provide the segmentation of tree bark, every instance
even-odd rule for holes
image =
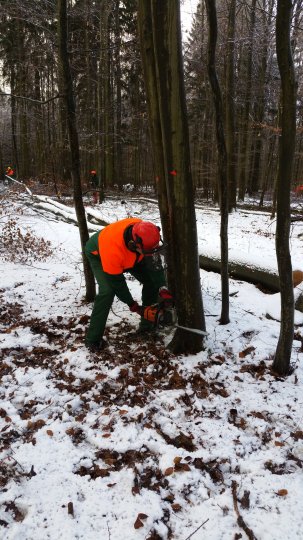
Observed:
[[[276,48],[279,70],[281,78],[281,100],[282,110],[281,121],[282,131],[279,143],[279,163],[277,187],[277,214],[276,237],[276,250],[281,293],[281,322],[279,338],[272,368],[281,375],[289,374],[294,330],[294,298],[292,278],[292,266],[289,246],[290,224],[290,193],[294,156],[296,133],[296,87],[294,65],[290,40],[290,34],[292,11],[292,0],[278,0],[277,7],[276,30]]]
[[[73,86],[67,49],[68,32],[67,29],[67,9],[66,0],[58,0],[58,37],[59,59],[59,66],[64,86],[64,98],[66,106],[71,158],[71,169],[73,184],[74,201],[79,229],[86,289],[86,299],[90,301],[94,299],[95,293],[95,284],[94,277],[84,252],[84,248],[89,236],[88,231],[83,202],[80,174],[80,164],[79,145],[76,118],[76,110],[73,92]]]

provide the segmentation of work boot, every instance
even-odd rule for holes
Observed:
[[[105,339],[103,337],[100,342],[90,343],[86,343],[85,345],[88,350],[93,353],[97,353],[103,350],[107,345],[107,343]]]

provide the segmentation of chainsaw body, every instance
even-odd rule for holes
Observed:
[[[153,323],[156,328],[163,328],[169,326],[174,326],[177,322],[177,317],[176,310],[174,306],[173,302],[165,300],[160,303],[145,307],[143,313],[143,318]]]
[[[177,314],[174,303],[172,300],[165,299],[159,303],[149,306],[144,307],[142,314],[143,318],[154,324],[155,328],[175,327],[204,337],[209,334],[204,330],[192,328],[181,326],[177,323]]]

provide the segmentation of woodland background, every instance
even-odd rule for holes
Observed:
[[[137,26],[137,1],[78,0],[68,2],[68,48],[74,86],[81,161],[81,177],[86,182],[91,168],[96,168],[103,184],[109,189],[131,183],[137,188],[154,185],[155,177],[153,166]],[[64,100],[60,98],[64,91],[58,68],[56,1],[51,0],[0,1],[0,63],[2,75],[0,90],[0,169],[3,174],[7,165],[14,166],[20,179],[34,179],[56,188],[62,181],[67,190],[71,185],[70,156]],[[232,153],[228,168],[230,205],[235,206],[236,195],[239,200],[259,192],[261,204],[265,191],[274,192],[278,160],[280,80],[276,58],[275,41],[276,2],[272,0],[217,0],[218,27],[217,68],[225,111],[225,130],[227,150]],[[192,27],[183,42],[185,79],[194,187],[206,198],[217,198],[217,157],[214,107],[207,74],[207,19],[204,1],[199,3]],[[302,45],[303,41],[302,0],[295,0],[293,4],[292,39],[298,87],[297,102],[297,140],[293,178],[293,188],[303,182],[302,138]]]

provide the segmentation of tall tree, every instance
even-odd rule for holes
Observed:
[[[236,151],[235,144],[235,107],[234,103],[235,99],[235,39],[236,15],[236,0],[230,0],[228,8],[228,34],[226,68],[226,140],[227,162],[227,178],[229,195],[228,200],[229,209],[230,211],[236,207],[237,188],[235,160]]]
[[[281,322],[279,338],[273,364],[273,369],[282,375],[287,375],[289,371],[294,331],[294,298],[292,276],[292,266],[289,245],[290,223],[290,192],[293,166],[296,135],[296,91],[295,72],[290,37],[290,33],[292,17],[292,0],[278,0],[277,7],[276,30],[276,50],[281,82],[281,126],[282,130],[279,147],[279,162],[277,188],[277,213],[276,236],[276,248],[281,296]]]
[[[218,166],[219,186],[221,219],[220,231],[221,249],[221,284],[222,304],[220,321],[222,325],[229,323],[229,288],[228,265],[228,195],[227,172],[227,156],[224,129],[223,120],[223,108],[221,92],[216,70],[216,59],[217,27],[217,19],[216,4],[215,0],[205,0],[208,18],[209,28],[208,63],[208,70],[210,83],[213,94],[216,117],[216,130],[218,154]]]
[[[151,30],[152,24],[152,17],[151,2],[143,2],[139,2],[138,21],[142,62],[144,75],[146,96],[148,108],[149,126],[152,144],[154,161],[154,172],[163,234],[165,239],[169,239],[171,235],[170,230],[169,205],[165,182],[164,183],[165,176],[164,151],[162,141],[161,123],[159,114],[160,108],[158,90],[155,84],[156,78],[156,67],[154,51],[154,36]],[[168,249],[166,255],[167,275],[169,286],[173,291],[174,288],[174,272],[172,250]]]
[[[157,90],[158,111],[154,114],[159,116],[162,148],[164,165],[164,176],[159,177],[160,190],[166,190],[168,206],[169,236],[167,240],[171,251],[174,270],[174,288],[179,324],[186,327],[205,330],[205,324],[201,290],[198,253],[197,234],[189,150],[189,140],[183,76],[180,13],[178,0],[167,2],[160,0],[150,0],[151,26],[155,72],[149,74],[156,77],[153,81],[147,81],[146,88],[154,86]],[[202,349],[202,339],[200,335],[177,329],[170,347],[177,353],[188,352],[197,352]],[[143,10],[147,0],[139,0],[139,11]],[[145,26],[144,32],[149,32]]]
[[[248,171],[247,168],[248,153],[250,150],[250,132],[249,130],[250,122],[251,100],[252,92],[253,55],[254,39],[256,20],[256,0],[252,0],[250,8],[249,27],[249,37],[247,50],[244,56],[243,69],[243,76],[245,80],[244,104],[242,118],[242,135],[241,150],[239,164],[239,189],[238,196],[241,201],[244,200],[247,184]]]
[[[95,293],[95,284],[94,277],[84,252],[84,248],[88,238],[88,231],[83,201],[80,174],[80,162],[79,145],[76,118],[76,110],[73,89],[73,84],[69,62],[67,45],[68,41],[67,18],[67,5],[66,0],[58,0],[58,38],[59,60],[59,68],[61,71],[62,80],[64,85],[64,99],[66,107],[66,112],[69,136],[71,160],[71,170],[73,183],[74,201],[76,213],[79,229],[86,288],[86,296],[87,300],[93,300]]]

